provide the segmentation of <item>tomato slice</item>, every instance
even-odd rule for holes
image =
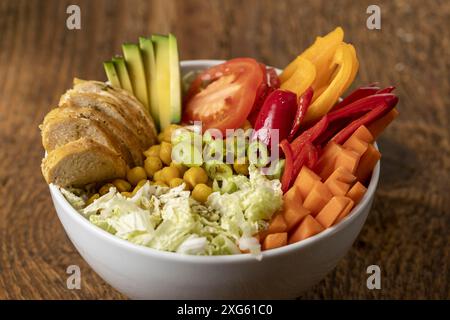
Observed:
[[[256,98],[260,86],[264,80],[264,74],[259,64],[256,60],[249,58],[236,58],[219,65],[211,67],[200,74],[193,82],[187,94],[184,110],[183,118],[183,122],[201,121],[204,129],[215,128],[221,130],[224,134],[226,129],[235,129],[240,127],[245,121],[251,110]]]

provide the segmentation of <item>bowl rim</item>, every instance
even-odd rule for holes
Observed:
[[[240,262],[251,262],[258,261],[254,255],[249,253],[229,255],[207,256],[187,255],[174,252],[163,251],[141,245],[138,245],[118,237],[104,230],[92,223],[76,210],[67,200],[56,185],[50,183],[49,188],[54,201],[60,203],[62,211],[66,212],[70,217],[73,220],[83,227],[89,232],[97,237],[101,237],[115,245],[132,251],[135,253],[157,258],[162,258],[167,260],[188,263],[197,263],[218,264]],[[380,172],[380,159],[374,168],[369,185],[366,192],[361,200],[341,222],[311,237],[301,241],[281,247],[261,252],[262,260],[272,258],[291,253],[310,246],[317,242],[326,240],[335,234],[344,230],[362,214],[365,207],[369,206],[378,184]],[[186,60],[180,62],[181,67],[208,67],[222,62],[225,60]],[[374,142],[375,149],[379,150],[376,142]]]

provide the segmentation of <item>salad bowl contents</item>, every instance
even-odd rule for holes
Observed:
[[[378,179],[380,153],[374,141],[399,112],[395,109],[398,99],[392,92],[394,87],[363,86],[348,94],[344,94],[355,78],[359,65],[355,48],[343,41],[343,29],[337,29],[319,38],[281,72],[250,58],[237,58],[226,61],[205,61],[179,62],[176,39],[173,35],[139,38],[139,44],[123,45],[124,57],[115,57],[103,64],[109,82],[75,80],[74,86],[61,97],[59,105],[46,116],[41,127],[43,145],[47,153],[42,163],[43,175],[48,183],[57,212],[69,237],[86,260],[102,277],[122,292],[133,298],[292,298],[322,278],[346,252],[359,232],[369,211]]]

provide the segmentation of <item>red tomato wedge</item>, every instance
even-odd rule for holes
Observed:
[[[243,125],[253,106],[261,84],[265,81],[264,74],[260,65],[256,60],[249,58],[236,58],[216,66],[211,67],[200,74],[193,82],[187,94],[183,117],[183,122],[202,121],[203,130],[214,128],[221,130],[224,134],[226,129],[235,129]]]

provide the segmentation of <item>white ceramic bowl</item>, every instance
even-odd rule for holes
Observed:
[[[228,256],[191,256],[161,251],[133,244],[112,235],[92,224],[74,209],[55,186],[50,185],[50,192],[59,218],[67,234],[78,251],[91,267],[109,284],[128,297],[138,299],[266,299],[295,298],[320,280],[335,267],[337,263],[347,252],[358,235],[370,211],[379,178],[380,164],[378,163],[374,170],[368,190],[361,201],[343,221],[315,236],[291,245],[263,252],[261,261],[256,260],[254,256],[247,254]],[[221,62],[216,60],[182,61],[182,73],[192,70],[204,68]]]

